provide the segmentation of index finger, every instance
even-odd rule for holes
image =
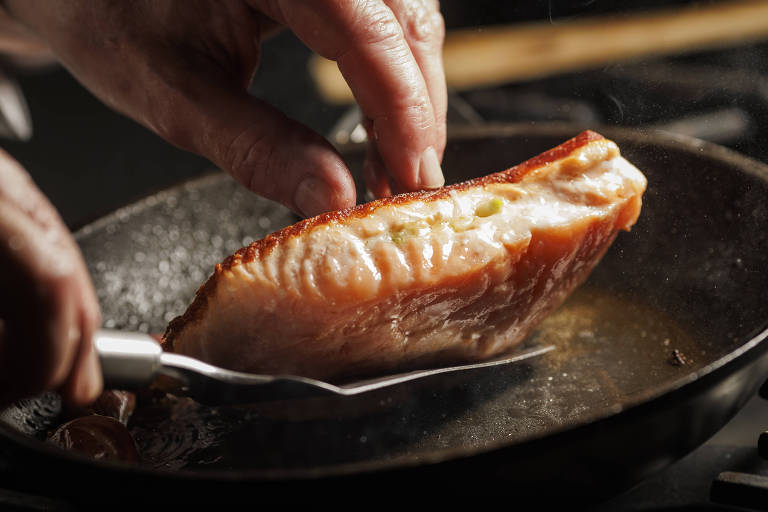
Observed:
[[[360,2],[350,1],[335,2],[327,0],[293,0],[289,2],[269,2],[265,0],[251,0],[252,4],[277,21],[286,25],[309,47],[324,57],[336,61],[366,117],[372,119],[374,136],[386,167],[398,185],[407,190],[441,187],[444,181],[438,158],[444,143],[444,132],[441,131],[423,74],[413,54],[395,13],[381,0]]]

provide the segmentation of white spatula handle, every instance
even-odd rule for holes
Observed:
[[[94,338],[94,344],[100,360],[105,388],[133,390],[145,387],[152,383],[160,366],[161,346],[155,339],[146,334],[108,330],[103,329],[96,332]]]

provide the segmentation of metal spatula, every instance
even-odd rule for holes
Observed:
[[[137,333],[107,330],[100,330],[95,335],[94,342],[101,364],[106,388],[136,390],[148,387],[159,375],[168,378],[174,383],[168,391],[190,397],[202,403],[219,405],[251,403],[274,400],[328,396],[351,396],[439,374],[460,372],[479,368],[510,364],[549,352],[554,346],[537,347],[492,360],[478,363],[402,373],[340,385],[336,385],[309,378],[287,375],[258,375],[228,370],[213,366],[193,358],[163,351],[159,343],[149,335]]]

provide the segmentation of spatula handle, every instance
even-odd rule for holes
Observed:
[[[148,335],[140,333],[126,332],[102,329],[96,332],[94,338],[94,345],[100,360],[105,388],[109,388],[131,390],[145,387],[152,383],[160,365],[161,346],[155,339]]]

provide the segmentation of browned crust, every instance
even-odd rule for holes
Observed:
[[[207,306],[208,299],[215,289],[220,275],[236,266],[249,263],[268,254],[276,247],[290,238],[300,236],[317,226],[334,222],[342,222],[351,218],[359,218],[367,216],[380,207],[403,204],[415,201],[433,201],[447,197],[453,191],[461,191],[474,187],[500,183],[516,183],[529,173],[551,163],[566,157],[576,150],[594,141],[603,139],[603,136],[590,130],[586,130],[575,137],[545,152],[509,169],[441,188],[437,190],[412,192],[384,198],[346,209],[324,213],[315,217],[309,218],[275,232],[240,249],[221,263],[216,265],[214,273],[197,291],[194,301],[183,315],[175,318],[169,324],[164,337],[165,347],[168,351],[173,349],[173,340],[181,331],[184,325],[201,318]]]

